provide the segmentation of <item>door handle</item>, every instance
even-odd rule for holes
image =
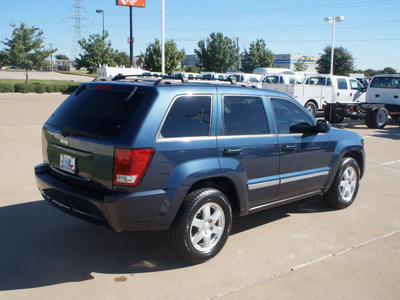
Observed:
[[[350,93],[350,97],[354,96],[353,95],[353,93]]]
[[[224,148],[223,154],[226,155],[232,156],[233,155],[238,155],[242,154],[242,149],[238,148],[226,148],[225,150]]]
[[[297,150],[297,145],[286,145],[284,146],[283,146],[282,150],[285,152],[293,151]]]

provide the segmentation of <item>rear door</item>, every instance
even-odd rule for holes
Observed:
[[[278,142],[275,134],[271,134],[264,105],[266,101],[261,96],[253,95],[229,95],[227,94],[222,96],[221,102],[222,106],[221,123],[220,134],[218,137],[218,155],[223,176],[227,176],[237,183],[238,191],[241,199],[246,198],[250,207],[267,201],[274,200],[278,191],[279,183],[278,173],[279,169],[279,153]]]
[[[346,78],[338,77],[335,79],[337,82],[337,88],[335,97],[335,101],[337,102],[341,102],[345,103],[352,102],[353,98],[353,93],[354,93],[350,88],[348,80]]]

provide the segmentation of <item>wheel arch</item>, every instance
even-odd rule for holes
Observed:
[[[231,206],[232,212],[235,215],[240,215],[241,208],[242,206],[239,199],[240,199],[238,191],[236,186],[230,178],[224,177],[214,177],[205,179],[196,182],[191,186],[187,192],[188,194],[199,189],[208,187],[209,188],[214,188],[219,190],[226,195]]]
[[[365,155],[362,149],[355,148],[352,148],[348,149],[344,149],[336,158],[332,164],[331,170],[330,174],[328,178],[326,187],[323,192],[327,192],[331,186],[335,178],[341,163],[343,159],[344,159],[348,157],[355,159],[360,169],[360,180],[363,176],[365,171]]]

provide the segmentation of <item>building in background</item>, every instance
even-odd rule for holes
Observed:
[[[295,54],[275,54],[274,67],[283,68],[287,68],[293,71],[295,70],[295,65],[300,59],[300,61],[304,61],[304,63],[307,68],[305,71],[310,72],[317,72],[316,68],[317,66],[317,62],[320,56],[311,55]]]

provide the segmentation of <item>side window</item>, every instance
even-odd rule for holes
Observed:
[[[350,78],[350,83],[351,89],[356,90],[358,90],[362,88],[362,86],[357,80],[351,79]]]
[[[280,134],[301,133],[308,132],[313,124],[312,119],[301,109],[297,105],[291,101],[285,99],[279,98],[270,98],[275,114],[278,124],[278,129]]]
[[[166,117],[161,129],[160,134],[160,138],[186,137],[208,136],[209,132],[211,117],[211,96],[181,96],[176,98]]]
[[[331,78],[328,77],[327,80],[327,86],[332,86],[332,82]]]
[[[338,89],[346,90],[348,89],[346,79],[340,78],[338,78],[337,81],[338,85]]]
[[[224,135],[247,135],[268,134],[268,129],[266,116],[262,100],[260,97],[244,96],[223,96],[223,105],[224,109],[223,113],[224,131]]]

